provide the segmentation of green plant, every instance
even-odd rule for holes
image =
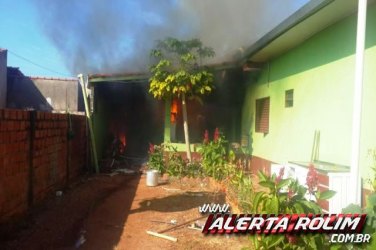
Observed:
[[[177,148],[172,146],[168,144],[165,144],[167,150],[166,150],[165,154],[166,164],[165,162],[167,172],[170,176],[179,177],[183,177],[184,175],[184,170],[186,166],[186,163],[182,157],[177,150]]]
[[[227,177],[225,178],[225,182],[228,188],[227,194],[234,200],[238,207],[242,212],[247,213],[252,213],[252,200],[254,196],[254,189],[252,180],[251,176],[247,175],[244,171],[244,167],[240,164],[235,164],[233,160],[228,163],[226,168],[227,170]],[[232,152],[231,150],[229,154],[229,159],[233,159]]]
[[[265,189],[255,193],[252,206],[253,212],[259,214],[289,214],[293,213],[304,214],[322,214],[322,209],[312,198],[319,200],[330,199],[336,192],[329,190],[320,193],[315,186],[317,183],[317,174],[312,167],[307,177],[307,188],[299,184],[297,180],[289,179],[283,179],[284,171],[282,167],[278,176],[274,175],[268,176],[261,172],[258,173],[259,181],[259,185]],[[257,249],[322,249],[329,246],[325,235],[320,234],[294,235],[285,234],[287,235],[272,235],[268,236],[262,235],[252,237],[254,244]],[[308,192],[310,199],[306,199]]]
[[[163,173],[167,173],[169,176],[181,178],[186,176],[189,177],[202,177],[203,173],[202,168],[200,162],[196,161],[192,161],[190,162],[183,159],[182,155],[178,152],[176,147],[175,147],[170,144],[166,143],[159,146],[150,144],[149,153],[149,165],[151,169],[156,169],[163,174]]]
[[[205,132],[204,142],[199,152],[202,158],[202,164],[205,175],[213,177],[216,180],[221,180],[227,176],[227,170],[226,165],[228,161],[227,156],[227,148],[228,144],[223,135],[220,133],[217,127],[214,134],[214,139],[211,141],[209,141],[207,132]]]
[[[361,206],[355,204],[351,204],[343,209],[341,213],[352,213],[350,214],[359,213],[357,214],[366,213],[367,215],[367,221],[364,229],[362,233],[371,235],[371,239],[373,239],[370,244],[364,245],[366,244],[359,245],[359,244],[355,246],[351,244],[343,245],[341,246],[337,244],[336,249],[376,249],[376,190],[376,150],[369,150],[369,156],[372,157],[373,162],[373,166],[371,168],[373,172],[373,178],[366,180],[372,188],[372,193],[367,196],[366,208],[359,207]]]
[[[203,170],[201,163],[198,161],[193,160],[193,161],[187,163],[185,168],[184,169],[184,176],[186,176],[192,178],[203,177],[205,176]]]
[[[167,38],[158,42],[156,48],[151,51],[151,56],[156,59],[156,63],[150,67],[151,74],[149,91],[155,98],[168,100],[173,97],[181,99],[183,115],[185,140],[187,147],[187,157],[191,162],[191,157],[189,137],[187,115],[186,98],[193,97],[197,97],[210,93],[214,87],[213,84],[213,74],[206,69],[200,66],[202,59],[214,56],[214,52],[212,48],[203,46],[202,42],[198,39],[185,40],[180,40],[173,38]]]
[[[164,161],[164,148],[163,144],[161,145],[154,145],[150,143],[149,144],[149,151],[148,168],[158,170],[160,174],[164,174],[166,170],[165,162]]]
[[[373,177],[372,179],[368,179],[367,181],[370,185],[372,187],[374,194],[376,191],[376,149],[372,149],[374,150],[369,150],[368,155],[372,158],[373,162],[373,166],[371,168],[373,172]]]

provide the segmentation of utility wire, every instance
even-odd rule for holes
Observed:
[[[13,52],[8,49],[6,50],[9,52],[13,55],[21,59],[34,65],[43,69],[59,75],[62,76],[69,77],[73,77],[73,76],[62,73],[49,68],[34,62],[28,59]]]

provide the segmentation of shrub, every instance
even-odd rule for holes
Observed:
[[[369,150],[369,156],[372,157],[373,162],[373,166],[371,168],[373,171],[373,178],[366,180],[372,188],[372,193],[367,196],[366,206],[363,210],[359,205],[351,204],[342,210],[342,213],[356,214],[367,213],[367,221],[364,229],[362,233],[371,235],[371,239],[373,239],[369,245],[361,245],[357,244],[357,248],[368,249],[376,249],[376,228],[375,224],[376,218],[376,149],[372,149],[374,150]],[[352,244],[346,244],[348,245],[337,246],[337,249],[356,249]]]
[[[184,170],[186,166],[186,163],[180,154],[178,153],[177,148],[172,146],[168,144],[166,144],[165,159],[166,171],[170,176],[179,177],[184,177]]]
[[[223,135],[220,133],[218,128],[216,128],[214,134],[213,140],[209,142],[208,133],[206,130],[205,133],[203,144],[199,152],[201,154],[203,171],[205,175],[213,177],[216,180],[221,180],[225,177],[227,172],[226,165],[228,161],[227,156],[227,149],[228,143],[225,139]]]
[[[149,156],[148,165],[149,169],[153,169],[157,170],[162,174],[166,173],[170,175],[169,176],[181,178],[186,176],[191,177],[200,177],[204,175],[201,164],[199,162],[195,161],[190,162],[186,160],[184,160],[180,153],[177,150],[177,148],[169,144],[165,144],[157,145],[150,144],[149,149]]]
[[[302,185],[299,184],[297,180],[289,179],[283,179],[283,167],[277,177],[274,173],[271,177],[259,172],[259,185],[266,189],[255,193],[252,203],[252,209],[254,213],[261,214],[290,214],[294,213],[301,214],[321,214],[323,209],[313,200],[323,200],[331,198],[336,192],[329,190],[322,192],[317,191],[317,175],[316,171],[312,165],[307,176],[307,183],[308,189]],[[293,235],[288,234],[284,235],[264,235],[252,237],[254,244],[257,249],[321,249],[329,247],[327,236],[321,234]],[[308,193],[310,198],[306,199]]]
[[[154,145],[150,143],[149,144],[149,151],[148,168],[157,170],[161,173],[159,174],[164,174],[166,170],[166,168],[164,160],[164,148],[163,144],[159,145]]]

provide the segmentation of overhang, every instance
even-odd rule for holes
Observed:
[[[358,1],[354,0],[311,0],[301,8],[247,49],[242,60],[242,64],[248,61],[255,62],[265,62],[280,55],[285,52],[297,46],[315,34],[357,11],[357,5]],[[374,0],[369,0],[368,3],[374,2]]]

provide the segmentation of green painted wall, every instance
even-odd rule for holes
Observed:
[[[249,82],[242,112],[242,135],[250,135],[250,149],[252,154],[275,162],[284,163],[291,160],[310,161],[313,143],[314,131],[320,130],[320,160],[346,165],[350,165],[351,151],[353,88],[355,56],[356,16],[351,16],[313,36],[297,47],[270,61],[264,68],[257,82]],[[376,21],[376,4],[369,7],[367,22],[367,35],[364,77],[364,97],[362,123],[361,152],[361,173],[364,178],[370,175],[370,161],[367,157],[367,151],[371,148],[376,148],[376,69],[376,31],[373,25]],[[255,99],[270,96],[270,128],[268,134],[255,133]],[[290,108],[285,108],[285,91],[289,89],[294,89],[294,106]]]

